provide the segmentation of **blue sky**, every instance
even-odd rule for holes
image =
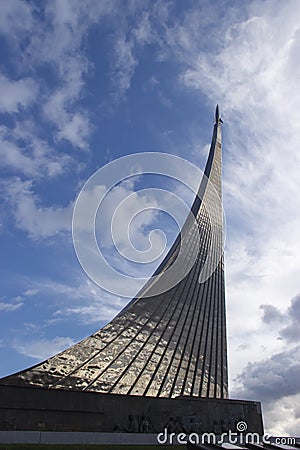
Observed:
[[[227,225],[226,270],[230,380],[231,396],[263,401],[266,429],[278,433],[299,434],[300,417],[299,344],[300,297],[298,236],[300,227],[299,164],[299,144],[300,6],[298,1],[150,1],[61,1],[41,2],[13,0],[0,4],[0,95],[1,249],[0,342],[1,376],[32,365],[87,336],[111,319],[129,300],[108,294],[88,279],[77,261],[72,242],[71,219],[75,199],[86,180],[100,167],[116,158],[133,153],[151,151],[180,155],[203,169],[211,137],[215,104],[220,103],[223,120],[224,203]],[[158,223],[167,225],[169,245],[177,227],[170,227],[165,216],[146,216],[133,230],[133,238],[139,239]],[[162,181],[145,177],[124,186],[125,192],[130,193],[154,182],[161,187]],[[187,193],[168,182],[166,186],[188,199]],[[143,196],[136,199],[143,206]]]

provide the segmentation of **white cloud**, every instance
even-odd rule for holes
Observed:
[[[76,286],[60,285],[53,286],[54,290],[58,293],[67,295],[69,302],[63,307],[57,310],[54,314],[55,317],[60,317],[65,319],[69,317],[73,317],[85,324],[106,323],[116,316],[119,312],[126,304],[129,300],[123,298],[114,296],[103,290],[90,281],[86,281],[81,284]]]
[[[116,39],[114,52],[113,61],[112,84],[115,90],[114,95],[116,100],[122,100],[126,92],[130,87],[132,78],[134,74],[135,68],[137,65],[137,60],[133,54],[134,43],[134,39],[128,39],[125,34],[126,33],[122,34]]]
[[[21,173],[28,177],[41,178],[46,175],[52,177],[60,175],[74,162],[72,158],[65,154],[57,152],[52,148],[42,139],[38,137],[36,128],[32,123],[22,122],[18,122],[13,130],[3,126],[0,127],[0,153],[1,159],[0,166],[9,168],[16,173]]]
[[[23,295],[27,297],[35,296],[38,292],[38,290],[36,289],[27,289],[24,293]]]
[[[77,283],[63,283],[47,279],[32,279],[29,283],[31,287],[29,291],[38,292],[40,297],[46,298],[50,298],[55,308],[52,318],[46,321],[48,323],[54,320],[69,320],[73,318],[84,324],[105,323],[112,319],[127,303],[128,299],[117,297],[108,293],[97,286],[83,274],[81,274]],[[78,274],[73,274],[71,280],[78,279]]]
[[[134,187],[127,180],[113,188],[108,193],[105,186],[97,184],[94,178],[89,187],[82,192],[76,205],[73,227],[77,254],[91,278],[111,292],[118,292],[127,295],[124,286],[125,276],[129,277],[131,294],[135,294],[152,274],[167,252],[170,247],[174,234],[178,229],[175,225],[177,219],[180,226],[188,213],[188,208],[183,201],[178,201],[176,194],[172,194],[172,189],[147,189],[135,192]],[[94,239],[94,211],[97,211],[95,224],[97,248]],[[111,269],[103,275],[107,266],[100,257],[101,253]],[[121,175],[125,177],[124,165],[121,165]],[[116,178],[116,168],[111,168],[112,172]],[[106,191],[107,194],[99,205],[100,200]],[[161,215],[160,211],[167,211]],[[136,265],[139,261],[143,265]],[[159,170],[163,170],[161,164]]]
[[[85,86],[86,76],[93,69],[85,54],[85,44],[90,28],[115,12],[115,1],[105,1],[97,2],[89,1],[85,2],[64,0],[66,1],[55,1],[47,3],[45,7],[45,15],[47,26],[42,22],[38,24],[39,33],[34,33],[27,51],[29,60],[37,65],[49,65],[55,73],[57,78],[57,85],[47,96],[47,101],[43,104],[44,117],[56,126],[55,136],[57,140],[68,140],[73,147],[81,149],[89,149],[88,140],[93,128],[87,110],[78,106],[78,102],[81,98]]]
[[[33,175],[37,169],[35,161],[29,156],[23,153],[21,149],[13,142],[10,142],[7,138],[7,132],[5,127],[1,127],[0,132],[0,143],[1,165],[3,166],[10,167],[27,175]]]
[[[158,223],[159,211],[169,210],[172,214],[172,207],[169,196],[167,198],[163,190],[157,191],[151,189],[136,191],[135,182],[131,183],[126,180],[115,187],[108,192],[104,185],[95,185],[89,190],[85,189],[80,195],[82,199],[80,213],[76,222],[76,229],[79,231],[84,231],[89,229],[91,211],[97,211],[96,226],[96,230],[98,242],[102,249],[111,249],[116,246],[120,252],[124,251],[129,260],[139,256],[135,250],[139,248],[141,255],[141,260],[146,262],[145,255],[142,254],[143,250],[147,251],[150,244],[148,238],[149,234],[148,227],[155,228],[160,227],[161,223]],[[151,253],[159,255],[164,247],[164,240],[155,232],[152,236],[153,239]],[[175,208],[179,209],[178,203],[173,208],[173,214],[176,216]],[[99,205],[100,199],[104,197]],[[118,226],[122,222],[122,227]]]
[[[86,140],[89,136],[91,128],[88,119],[81,114],[77,113],[68,119],[68,120],[61,124],[60,129],[57,134],[58,139],[65,139],[75,146],[81,149],[87,148],[87,144]]]
[[[27,78],[23,78],[15,81],[8,78],[2,74],[0,74],[0,112],[5,113],[11,113],[16,112],[22,107],[26,107],[32,103],[37,98],[38,88],[34,80]]]
[[[24,35],[31,27],[33,22],[32,15],[32,8],[30,4],[26,2],[19,0],[12,0],[8,2],[1,2],[0,27],[0,33],[1,33],[7,36],[11,39],[15,39],[18,35]]]
[[[33,289],[28,289],[16,296],[11,298],[5,297],[0,298],[0,311],[5,312],[10,312],[15,311],[21,308],[24,304],[26,300],[26,298],[33,296],[37,293],[37,291]]]
[[[134,2],[126,7],[126,14],[119,15],[117,19],[118,23],[118,27],[115,36],[113,51],[111,59],[112,63],[112,73],[111,73],[113,92],[113,99],[117,102],[124,100],[127,91],[130,89],[135,72],[139,62],[138,55],[145,46],[153,44],[159,43],[161,38],[156,28],[159,24],[165,26],[165,21],[167,16],[168,4],[158,2],[152,3],[150,9],[147,4],[143,5]],[[165,96],[161,91],[160,94],[161,101],[169,108],[172,104],[171,100]],[[156,78],[152,77],[149,82],[153,85],[158,83]],[[135,19],[135,23],[132,28],[129,23],[133,16]]]
[[[11,1],[10,7],[2,5],[3,12],[6,19],[0,22],[0,30],[10,42],[14,40],[15,64],[18,69],[18,73],[27,72],[29,67],[34,73],[41,68],[50,68],[55,83],[50,85],[46,83],[40,84],[41,96],[45,118],[56,126],[55,136],[57,140],[63,139],[69,141],[73,147],[88,149],[88,140],[91,130],[90,122],[87,111],[79,107],[77,102],[80,98],[84,84],[84,79],[89,69],[89,64],[82,47],[90,26],[110,12],[113,6],[111,2],[103,2],[96,4],[92,1],[88,4],[76,1],[70,2],[66,0],[49,2],[43,5],[43,19],[34,14],[34,7],[29,7],[23,2]],[[0,109],[9,112],[16,112],[20,106],[30,104],[38,90],[31,79],[22,78],[14,82],[1,76],[0,89],[1,96]],[[23,26],[16,27],[18,16]],[[11,29],[7,29],[6,24],[11,23]]]
[[[67,207],[44,207],[39,205],[39,198],[33,193],[32,186],[32,182],[20,180],[18,177],[13,180],[3,184],[4,191],[6,195],[6,201],[12,205],[12,213],[18,228],[25,231],[33,239],[45,238],[67,232],[70,233],[71,229],[71,220],[73,208],[72,201]]]
[[[12,344],[15,350],[22,354],[36,359],[41,360],[48,358],[58,353],[75,344],[75,342],[72,338],[68,337],[63,337],[57,336],[51,339],[43,338],[36,340],[28,341],[24,342],[24,341],[20,342],[16,341]]]
[[[15,303],[11,303],[5,302],[0,301],[0,311],[5,312],[9,312],[14,311],[18,309],[23,306],[23,302],[19,301]]]

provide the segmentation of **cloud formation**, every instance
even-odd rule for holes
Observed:
[[[30,357],[36,359],[42,360],[59,353],[69,347],[75,344],[74,340],[70,337],[65,337],[57,336],[49,340],[46,338],[38,340],[22,342],[17,341],[13,344],[13,348],[22,354]]]
[[[37,86],[33,79],[28,78],[24,78],[16,81],[8,79],[7,77],[0,73],[0,112],[5,112],[10,113],[17,112],[21,108],[25,108],[29,105],[36,99],[37,93]]]
[[[73,201],[67,207],[57,207],[53,206],[47,207],[40,206],[38,196],[33,193],[32,186],[32,182],[28,181],[23,181],[19,178],[15,178],[12,182],[1,183],[5,196],[5,201],[9,204],[13,206],[13,214],[17,228],[27,232],[29,237],[33,239],[41,239],[61,234],[65,232],[70,233],[71,227],[71,222],[73,207]]]
[[[300,295],[291,299],[290,305],[285,311],[281,311],[273,305],[261,305],[261,310],[264,312],[261,318],[266,327],[275,327],[278,336],[282,341],[284,345],[283,350],[272,355],[257,362],[251,362],[246,365],[241,373],[235,378],[235,387],[233,393],[234,397],[242,397],[248,399],[258,399],[263,403],[263,407],[266,414],[266,425],[275,434],[286,433],[297,434],[296,430],[300,423],[296,405],[297,405],[297,398],[300,397],[300,381],[299,377],[300,365],[300,316],[299,311],[300,299]],[[274,410],[280,412],[278,415],[272,413]],[[291,342],[294,346],[290,346]]]
[[[44,139],[39,137],[35,125],[29,121],[27,122],[17,122],[13,129],[3,125],[0,128],[0,151],[1,161],[0,166],[9,170],[9,173],[16,174],[20,174],[25,177],[39,179],[48,177],[50,178],[58,176],[67,171],[70,167],[74,166],[74,159],[68,155],[63,153],[59,153],[52,147]]]

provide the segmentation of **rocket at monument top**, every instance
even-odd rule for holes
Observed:
[[[215,112],[215,121],[217,125],[219,122],[222,123],[223,123],[223,122],[220,116],[219,112],[219,108],[218,104],[217,104]]]

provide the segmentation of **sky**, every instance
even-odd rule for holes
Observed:
[[[84,184],[96,170],[122,156],[143,152],[164,152],[183,158],[204,169],[213,127],[215,105],[219,103],[223,120],[223,203],[226,219],[225,261],[230,397],[262,401],[266,431],[279,435],[300,435],[300,288],[299,284],[300,262],[298,239],[300,224],[299,154],[300,92],[300,4],[298,0],[222,1],[105,1],[56,0],[45,2],[11,0],[0,4],[0,146],[1,200],[0,223],[1,262],[0,325],[0,376],[4,376],[37,363],[91,334],[113,318],[130,299],[101,290],[85,273],[77,260],[72,240],[72,214],[76,198]],[[130,239],[141,249],[147,249],[149,232],[164,225],[168,249],[177,233],[175,224],[159,211],[160,201],[137,191],[153,184],[170,190],[189,203],[191,196],[181,185],[149,175],[127,178],[111,192],[113,200],[99,218],[99,228],[108,230],[109,209],[133,194],[134,206],[145,212],[132,224]],[[120,254],[114,254],[104,235],[103,246],[112,263],[130,271]],[[123,250],[128,244],[128,235],[122,232],[118,238]],[[149,275],[155,264],[149,268],[139,267],[140,274]],[[152,234],[158,247],[163,243],[161,234]],[[126,212],[119,217],[121,229],[128,219]]]

